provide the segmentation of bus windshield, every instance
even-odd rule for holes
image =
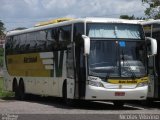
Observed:
[[[129,39],[127,38],[132,39],[142,39],[143,35],[142,37],[142,27],[140,25],[134,24],[104,24],[100,23],[92,24],[94,23],[91,23],[87,24],[87,35],[92,38],[124,38]]]
[[[145,62],[145,48],[143,47],[144,43],[143,41],[135,42],[127,41],[123,42],[113,41],[103,41],[105,40],[100,41],[92,40],[91,43],[91,51],[89,57],[89,74],[95,76],[99,76],[104,77],[108,76],[109,77],[130,77],[134,75],[134,77],[141,77],[146,75]],[[123,47],[119,44],[123,43],[125,44]]]
[[[116,34],[114,29],[108,29],[112,27],[106,27],[108,28],[103,27],[103,30],[99,30],[101,29],[100,26],[102,25],[94,25],[93,23],[93,26],[89,26],[88,30],[88,34],[91,38],[91,45],[89,59],[89,74],[94,76],[105,77],[133,77],[131,76],[138,77],[142,77],[146,75],[146,58],[145,41],[141,39],[142,34],[141,36],[140,26],[136,25],[135,26],[131,25],[131,27],[126,27],[127,31],[124,27],[128,25],[119,25],[116,32]],[[111,26],[113,27],[112,23],[111,25],[107,25],[107,26]],[[95,26],[99,26],[96,29]],[[120,30],[119,32],[117,31]]]

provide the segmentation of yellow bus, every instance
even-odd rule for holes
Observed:
[[[94,100],[113,101],[114,104],[118,106],[122,106],[126,100],[145,100],[147,96],[148,86],[147,63],[147,55],[156,55],[156,48],[151,47],[156,45],[156,41],[151,38],[145,38],[142,26],[137,22],[128,20],[105,18],[81,18],[72,20],[51,22],[38,25],[35,27],[23,30],[16,31],[12,31],[7,34],[7,39],[5,45],[4,83],[4,86],[6,90],[15,92],[15,97],[18,99],[24,99],[26,94],[34,94],[48,96],[63,97],[66,103],[70,104],[77,100]],[[151,44],[149,48],[150,51],[147,54],[147,49],[146,42]]]

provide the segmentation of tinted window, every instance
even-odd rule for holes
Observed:
[[[45,31],[38,31],[37,34],[37,40],[46,40],[47,32],[48,31],[43,30]]]
[[[47,30],[43,30],[45,31],[40,31],[36,32],[36,36],[37,38],[36,42],[32,41],[33,45],[32,46],[36,48],[37,51],[46,51],[46,47],[47,37]]]
[[[25,47],[27,40],[27,34],[21,34],[23,35],[19,35],[20,41],[20,48],[19,49],[20,53],[23,53],[25,51]]]
[[[66,26],[58,28],[60,29],[59,32],[59,41],[71,41],[71,26]]]
[[[53,38],[53,50],[63,50],[67,49],[67,45],[71,42],[71,29],[72,29],[71,25],[67,25],[69,26],[64,26],[52,29],[52,33],[51,38]]]
[[[13,37],[7,37],[7,40],[5,46],[6,44],[5,48],[6,50],[6,54],[11,54],[13,49]]]
[[[82,23],[76,23],[78,24],[74,24],[74,33],[73,38],[74,36],[74,40],[77,44],[77,42],[82,42],[83,41],[82,36],[84,33],[84,24]]]
[[[58,28],[60,29],[59,32],[59,43],[60,47],[59,45],[60,49],[67,49],[67,45],[71,42],[71,26],[65,26]]]
[[[72,27],[68,25],[69,26],[64,26],[51,29],[28,33],[14,36],[10,37],[7,37],[6,49],[6,53],[9,54],[33,53],[34,52],[45,52],[57,50],[63,50],[67,49],[67,46],[68,44],[71,40],[71,29]]]

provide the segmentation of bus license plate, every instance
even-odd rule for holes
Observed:
[[[125,96],[125,92],[115,92],[115,96]]]

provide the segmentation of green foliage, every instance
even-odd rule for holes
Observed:
[[[14,96],[14,93],[5,91],[3,89],[3,78],[0,78],[0,98],[7,99],[8,99]]]
[[[0,19],[0,35],[4,35],[4,31],[5,29],[4,24]]]
[[[131,20],[135,19],[134,15],[130,16],[126,15],[121,15],[120,18],[123,19],[127,19]]]
[[[3,67],[3,48],[0,48],[0,67]]]
[[[132,16],[126,15],[121,15],[120,18],[122,19],[135,20],[144,20],[146,18],[139,17],[135,17],[133,14]]]
[[[2,69],[3,65],[3,58],[4,57],[0,56],[0,66]]]
[[[141,1],[145,4],[149,4],[147,5],[150,7],[146,8],[145,13],[148,17],[148,18],[159,19],[160,19],[160,0],[143,0]]]
[[[28,28],[25,27],[19,27],[15,29],[13,30],[23,30]]]
[[[0,56],[3,56],[3,52],[4,52],[3,48],[0,48]]]

